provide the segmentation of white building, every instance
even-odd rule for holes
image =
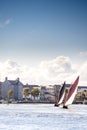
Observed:
[[[41,86],[40,97],[41,100],[52,101],[54,101],[55,100],[54,89],[53,85],[49,85],[47,86]]]

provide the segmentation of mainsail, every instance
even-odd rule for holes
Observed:
[[[65,82],[64,82],[59,92],[57,104],[56,102],[55,106],[60,106],[58,105],[62,104],[63,100],[64,100],[65,92]]]
[[[79,75],[77,78],[71,86],[69,90],[68,94],[64,102],[64,106],[68,106],[68,105],[72,104],[73,101],[75,97],[77,91],[79,79]]]

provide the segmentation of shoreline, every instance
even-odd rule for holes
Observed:
[[[43,101],[12,101],[14,102],[2,101],[4,102],[0,102],[0,104],[55,104],[55,102]],[[87,105],[87,101],[76,101],[71,104],[83,104]]]

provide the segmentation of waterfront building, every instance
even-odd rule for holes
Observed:
[[[0,82],[0,100],[1,98],[1,92],[2,82]]]
[[[49,101],[47,102],[51,101],[49,102],[54,102],[55,98],[54,87],[53,85],[49,85],[47,86],[41,86],[40,93],[40,99],[43,101]]]
[[[16,80],[8,80],[8,78],[6,77],[4,82],[2,82],[1,91],[2,100],[3,99],[8,99],[8,91],[11,90],[13,91],[13,94],[12,99],[18,100],[22,100],[23,96],[22,94],[23,86],[23,85],[20,81],[18,77]]]

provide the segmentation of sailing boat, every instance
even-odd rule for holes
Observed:
[[[71,86],[67,95],[65,99],[63,104],[63,108],[66,108],[67,110],[68,106],[68,105],[72,104],[73,101],[77,92],[78,85],[79,79],[79,75]]]
[[[57,104],[56,102],[55,105],[56,106],[58,107],[61,103],[62,105],[62,103],[64,99],[65,93],[65,82],[64,82],[59,92]]]

